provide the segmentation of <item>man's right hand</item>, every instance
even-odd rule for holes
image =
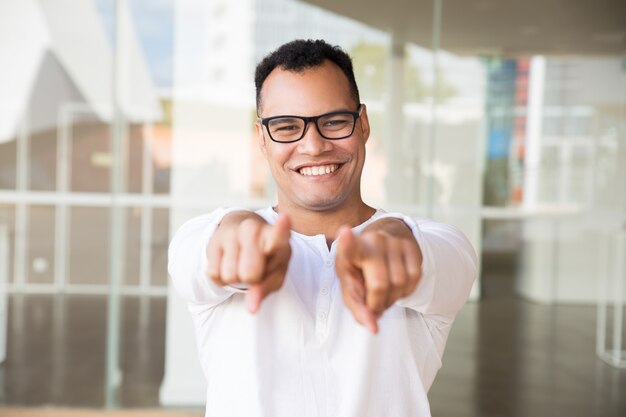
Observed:
[[[241,283],[250,285],[246,295],[246,302],[248,310],[253,313],[257,311],[263,299],[272,292],[277,290],[282,286],[287,270],[291,254],[291,248],[289,244],[290,232],[290,222],[287,216],[280,215],[275,225],[270,225],[261,217],[255,213],[240,211],[235,211],[225,216],[212,237],[207,248],[208,268],[208,276],[215,283],[221,286]]]

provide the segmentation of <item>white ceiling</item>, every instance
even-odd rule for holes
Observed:
[[[442,0],[442,27],[441,48],[461,54],[480,54],[514,56],[533,54],[562,55],[626,55],[626,0]],[[305,1],[394,34],[399,40],[412,42],[429,48],[432,44],[433,0],[307,0]]]

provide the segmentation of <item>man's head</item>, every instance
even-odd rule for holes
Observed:
[[[279,209],[291,212],[298,211],[336,212],[363,208],[360,192],[360,179],[365,157],[365,144],[369,136],[369,125],[366,106],[360,104],[349,57],[338,48],[334,48],[322,41],[295,41],[281,47],[262,61],[257,70],[257,90],[260,102],[258,109],[259,120],[256,125],[258,143],[268,163],[277,185]]]
[[[257,111],[260,115],[261,110],[262,90],[265,80],[274,69],[279,68],[287,71],[296,72],[301,72],[305,70],[320,66],[326,61],[334,63],[343,73],[347,79],[351,95],[357,107],[360,102],[359,91],[355,80],[351,58],[342,49],[337,46],[332,46],[322,40],[295,40],[283,45],[267,56],[257,65],[255,73],[256,99]]]

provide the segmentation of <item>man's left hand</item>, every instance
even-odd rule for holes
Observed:
[[[342,227],[338,235],[339,243],[335,265],[340,282],[344,301],[358,322],[365,326],[373,333],[377,333],[378,329],[377,321],[384,311],[399,299],[409,295],[415,290],[421,276],[422,253],[412,233],[402,220],[394,218],[383,218],[370,224],[357,237],[349,227]]]

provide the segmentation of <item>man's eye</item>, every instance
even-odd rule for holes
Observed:
[[[340,120],[330,120],[325,123],[325,125],[330,127],[335,126],[340,126],[345,124],[349,121],[342,119],[338,119]]]
[[[297,125],[292,125],[282,125],[273,127],[273,130],[277,132],[286,132],[299,130],[299,126]]]
[[[343,128],[351,124],[351,120],[341,117],[337,118],[335,118],[327,120],[324,121],[323,126],[326,129],[332,129],[334,130]]]
[[[272,133],[277,134],[289,134],[296,133],[300,131],[302,127],[300,121],[297,119],[286,118],[282,119],[276,119],[270,122],[269,127]]]

